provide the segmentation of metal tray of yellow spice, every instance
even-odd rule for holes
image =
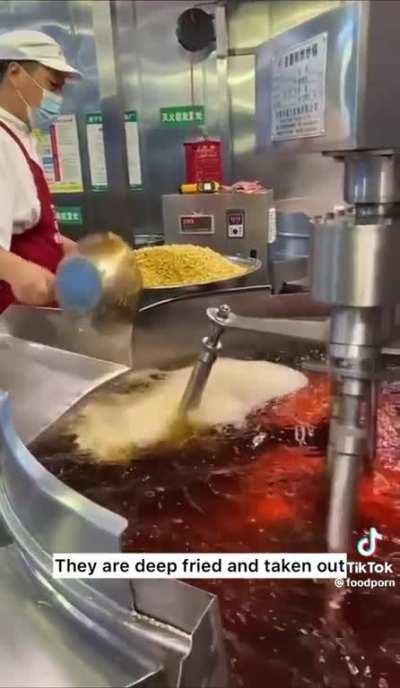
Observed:
[[[209,291],[209,290],[219,288],[228,288],[235,285],[260,269],[262,264],[259,259],[239,256],[228,256],[224,255],[223,257],[237,267],[243,268],[243,272],[228,277],[216,278],[207,281],[195,282],[180,284],[174,284],[151,286],[143,286],[144,294],[149,296],[154,295],[162,296],[166,295],[177,296],[182,294]]]

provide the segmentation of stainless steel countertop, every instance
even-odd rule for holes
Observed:
[[[27,444],[45,428],[59,417],[74,403],[91,390],[103,382],[127,370],[125,366],[84,356],[30,341],[25,341],[11,335],[0,334],[0,387],[10,393],[14,423],[22,441]]]
[[[159,669],[149,670],[145,679],[146,673],[142,664],[138,662],[136,672],[131,660],[129,668],[125,658],[107,644],[100,641],[98,636],[83,632],[82,625],[78,627],[72,616],[63,613],[44,592],[32,576],[25,572],[14,546],[0,547],[0,569],[1,573],[0,604],[2,615],[2,631],[0,639],[0,683],[2,688],[70,688],[75,685],[81,688],[125,687],[130,686],[162,686],[155,680]]]

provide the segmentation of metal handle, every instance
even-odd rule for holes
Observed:
[[[217,358],[221,345],[220,339],[225,329],[224,324],[225,318],[229,317],[230,309],[228,306],[224,305],[215,310],[219,321],[213,325],[212,329],[208,337],[202,339],[202,347],[197,361],[194,366],[180,405],[180,415],[185,417],[188,412],[199,406],[209,377],[213,366]]]
[[[268,334],[274,334],[292,338],[320,343],[326,343],[328,340],[330,319],[320,320],[314,320],[267,318],[251,317],[239,316],[229,310],[229,313],[224,317],[220,317],[218,308],[209,308],[207,311],[208,318],[216,324],[228,328],[258,332]],[[293,323],[296,322],[296,332],[293,331]]]

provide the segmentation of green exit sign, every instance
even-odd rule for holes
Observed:
[[[86,115],[86,123],[89,125],[98,124],[102,124],[103,118],[101,113],[92,113]]]
[[[56,215],[57,219],[60,224],[69,225],[83,225],[82,212],[81,207],[56,207]]]
[[[137,111],[128,111],[124,113],[124,118],[125,122],[137,122],[138,120],[138,118]]]
[[[200,126],[205,123],[205,110],[204,106],[176,106],[172,107],[160,108],[160,122],[162,126],[169,127],[175,127],[195,125]]]

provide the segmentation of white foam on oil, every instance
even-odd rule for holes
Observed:
[[[90,402],[80,414],[74,427],[80,450],[90,453],[96,460],[107,461],[123,460],[129,450],[135,447],[140,448],[155,444],[167,438],[172,424],[176,418],[178,408],[192,369],[188,367],[166,374],[164,379],[153,381],[146,389],[125,394],[111,393]],[[263,361],[243,361],[220,357],[214,365],[199,408],[189,414],[191,424],[202,427],[225,426],[229,425],[242,426],[249,414],[265,405],[270,400],[296,392],[307,384],[307,378],[300,372],[282,365]]]

